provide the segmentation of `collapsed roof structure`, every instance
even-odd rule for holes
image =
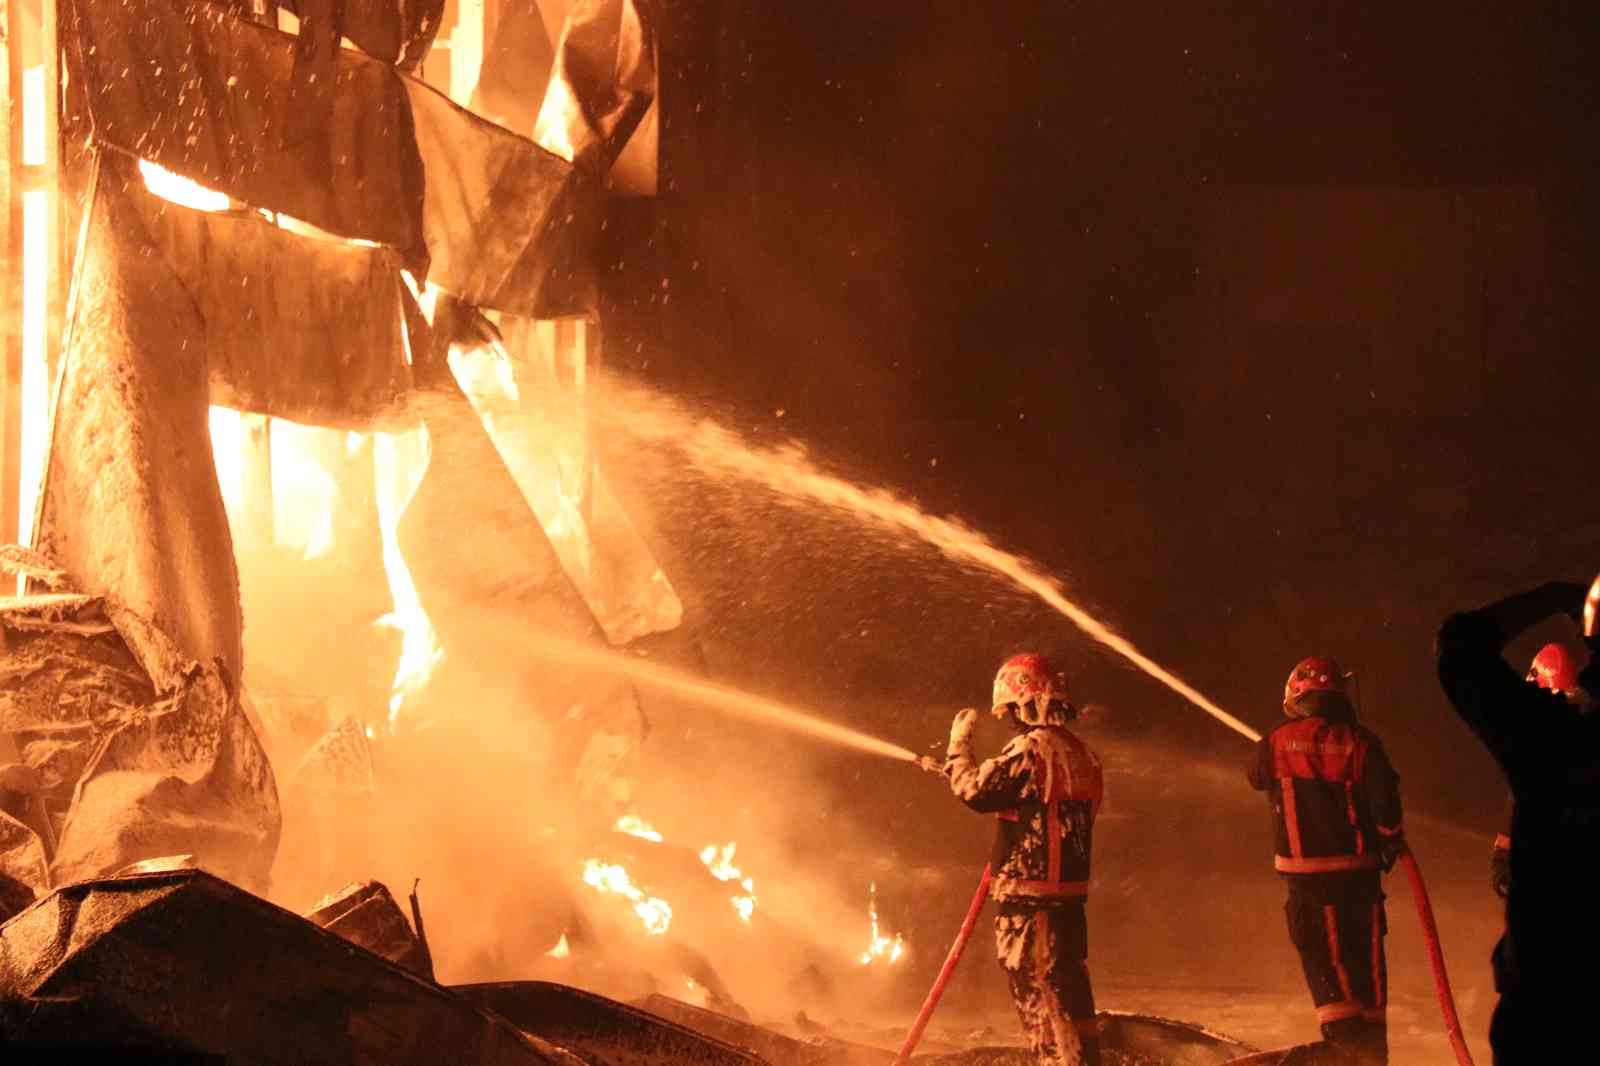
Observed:
[[[29,588],[5,610],[7,682],[0,694],[0,724],[34,784],[27,818],[5,817],[0,870],[35,893],[162,854],[187,851],[240,884],[260,887],[271,864],[280,821],[276,787],[240,684],[250,685],[234,541],[207,420],[214,408],[363,434],[429,427],[433,454],[420,490],[378,501],[396,538],[407,505],[462,469],[492,480],[526,508],[515,537],[498,546],[506,586],[486,591],[440,582],[464,599],[481,592],[577,638],[619,645],[679,625],[683,607],[596,467],[579,417],[598,344],[595,245],[612,165],[647,120],[655,94],[655,36],[649,8],[632,0],[584,0],[569,6],[537,119],[518,133],[464,109],[420,77],[444,17],[444,2],[345,5],[303,0],[282,10],[189,0],[72,0],[59,10],[60,118],[62,134],[60,210],[79,224],[36,505],[20,524],[33,543],[8,557]],[[495,404],[473,394],[461,338],[492,338],[523,388]],[[557,410],[571,419],[558,431],[530,432],[527,424]],[[501,28],[514,37],[531,12],[515,11]]]

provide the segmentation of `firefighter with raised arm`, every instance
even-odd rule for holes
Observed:
[[[1296,665],[1285,686],[1283,707],[1287,720],[1260,740],[1248,777],[1253,788],[1268,793],[1275,829],[1275,867],[1287,884],[1286,914],[1290,936],[1300,956],[1325,1041],[1358,1060],[1373,1063],[1387,1062],[1385,916],[1380,874],[1391,867],[1404,848],[1399,780],[1377,735],[1359,724],[1349,693],[1349,678],[1331,658],[1311,657]]]
[[[952,725],[944,772],[955,795],[975,811],[997,816],[997,832],[991,863],[998,954],[1021,1022],[1039,1062],[1053,1066],[1098,1066],[1100,1060],[1094,1001],[1087,963],[1086,902],[1093,826],[1103,793],[1101,765],[1092,751],[1066,727],[1077,716],[1064,680],[1040,654],[1017,655],[1003,663],[994,682],[991,710],[1019,733],[996,757],[977,763],[971,751],[971,736],[979,713],[969,708],[958,713]]]
[[[1497,760],[1515,799],[1505,931],[1492,957],[1498,999],[1489,1034],[1496,1066],[1584,1061],[1593,1050],[1594,986],[1589,970],[1600,953],[1600,914],[1595,905],[1595,886],[1600,873],[1600,692],[1600,580],[1588,586],[1552,582],[1446,619],[1437,636],[1437,669],[1442,688],[1458,714]],[[1581,620],[1589,659],[1566,694],[1529,682],[1504,659],[1505,646],[1538,623],[1559,614]]]
[[[1543,646],[1533,659],[1525,679],[1548,691],[1558,693],[1570,699],[1576,699],[1579,668],[1574,656],[1565,645],[1552,641]],[[1503,899],[1508,897],[1510,889],[1510,855],[1512,824],[1515,818],[1515,800],[1507,796],[1505,829],[1495,837],[1491,860],[1491,881],[1496,894]]]

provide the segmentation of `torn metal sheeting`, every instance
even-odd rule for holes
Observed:
[[[115,592],[115,602],[163,636],[124,635],[136,654],[169,640],[178,652],[165,663],[143,662],[159,690],[175,682],[187,663],[220,658],[230,677],[239,678],[242,665],[242,620],[231,536],[210,448],[207,414],[210,396],[205,323],[187,288],[162,255],[152,254],[139,210],[107,174],[96,180],[82,251],[75,266],[73,313],[68,325],[34,546],[68,575],[75,588],[94,593]]]
[[[798,1039],[657,993],[638,1001],[635,1006],[685,1028],[743,1050],[774,1066],[816,1066],[831,1061],[831,1051],[822,1045]],[[893,1053],[884,1052],[881,1057],[882,1062],[893,1061]]]
[[[0,812],[0,923],[28,904],[49,883],[48,858],[38,833],[31,827],[4,812]]]
[[[446,1066],[577,1066],[580,1060],[545,1040],[521,1032],[510,1023],[316,925],[202,871],[182,871],[71,885],[58,890],[0,927],[0,1035],[15,1044],[63,1048],[80,1045],[221,1055],[234,1062],[291,1062],[313,1066]]]
[[[390,66],[348,50],[339,50],[334,75],[315,92],[329,104],[324,124],[302,138],[288,136],[295,113],[309,105],[295,92],[296,38],[228,14],[223,7],[197,0],[72,0],[66,31],[71,74],[83,79],[95,139],[147,159],[253,206],[286,213],[344,237],[367,239],[396,248],[419,268],[428,259],[422,229],[423,167],[411,130],[411,111],[400,78]]]
[[[377,789],[370,745],[365,731],[360,722],[351,717],[345,717],[324,733],[301,758],[290,778],[289,790],[296,793],[304,793],[307,800],[315,805],[340,795],[376,795]]]
[[[142,220],[150,248],[161,256],[194,305],[203,327],[201,342],[209,373],[210,403],[310,424],[364,430],[395,423],[412,386],[402,319],[403,287],[399,254],[390,249],[310,239],[287,232],[254,215],[212,214],[166,203],[142,188],[127,161],[109,156],[104,165],[125,180],[129,214]],[[117,195],[103,180],[101,196]]]
[[[275,852],[279,827],[277,793],[265,754],[218,667],[191,662],[156,685],[123,633],[134,632],[159,669],[177,656],[153,627],[130,624],[132,616],[95,598],[46,594],[0,601],[0,629],[7,634],[0,660],[0,730],[11,737],[38,792],[39,804],[19,817],[0,817],[0,872],[39,893],[68,880],[99,876],[152,857],[190,851],[242,883],[263,884]]]
[[[600,208],[598,185],[535,144],[465,110],[419,81],[405,79],[426,179],[422,223],[431,264],[427,278],[468,304],[534,318],[589,314],[597,309],[594,253]]]
[[[554,64],[554,48],[539,4],[532,2],[502,4],[492,24],[488,28],[479,76],[470,101],[471,110],[508,129],[526,136],[531,135]]]
[[[213,664],[196,668],[184,684],[108,734],[95,751],[78,784],[50,870],[54,885],[101,875],[142,859],[181,852],[192,853],[201,864],[241,884],[264,889],[276,851],[281,824],[275,783],[267,757],[226,682]]]
[[[535,125],[534,140],[593,175],[604,175],[633,135],[657,93],[656,36],[651,6],[635,4],[635,0],[575,0],[569,11],[556,52],[554,70]]]
[[[564,570],[613,645],[623,645],[647,635],[677,628],[684,616],[681,600],[606,482],[595,459],[583,410],[582,369],[565,366],[558,350],[560,332],[551,324],[510,318],[501,323],[509,359],[482,349],[459,351],[450,357],[450,367],[521,494],[550,539]]]
[[[652,995],[636,1004],[643,1009],[701,1033],[756,1054],[774,1066],[885,1066],[895,1058],[892,1051],[831,1038],[800,1040],[662,995]],[[1254,1052],[1250,1046],[1190,1024],[1151,1016],[1113,1011],[1098,1012],[1102,1050],[1108,1065],[1119,1063],[1159,1063],[1163,1066],[1218,1066]],[[912,1061],[933,1066],[1030,1066],[1037,1060],[1026,1047],[976,1047],[956,1052],[916,1055]]]
[[[379,882],[352,883],[318,901],[305,916],[310,921],[431,982],[434,976],[428,952],[388,889]]]
[[[572,585],[536,516],[520,503],[520,494],[499,453],[449,371],[431,363],[418,366],[419,383],[429,389],[420,411],[430,433],[430,464],[399,525],[399,542],[414,582],[443,647],[469,649],[506,648],[508,617],[531,629],[586,638],[596,633],[597,625],[577,589]],[[471,688],[481,684],[471,658],[446,655],[429,685],[430,698],[449,703],[448,691],[457,676]],[[457,535],[463,527],[484,534],[468,540]]]
[[[319,23],[347,38],[365,54],[386,63],[409,67],[419,62],[431,46],[441,26],[445,5],[444,0],[283,0],[280,6],[296,15],[304,28],[308,23]]]
[[[527,140],[473,115],[428,87],[353,49],[335,49],[318,81],[296,80],[297,38],[237,18],[202,0],[74,0],[74,41],[67,53],[85,82],[97,140],[159,164],[249,205],[289,215],[343,238],[373,241],[396,249],[410,269],[471,304],[540,318],[592,310],[592,234],[597,224],[594,183],[580,177],[568,163]]]
[[[1097,1016],[1100,1026],[1102,1046],[1136,1059],[1141,1056],[1172,1066],[1217,1066],[1256,1051],[1249,1045],[1192,1024],[1154,1016],[1116,1011],[1100,1011]]]
[[[0,573],[17,575],[59,592],[69,591],[67,574],[39,553],[17,544],[0,545]]]
[[[684,1063],[699,1066],[766,1066],[760,1057],[651,1013],[567,986],[544,982],[508,982],[456,986],[452,990],[525,1030],[537,1034],[604,1066],[653,1066],[664,1063]]]
[[[5,631],[4,652],[0,656],[0,731],[11,736],[22,764],[30,769],[55,817],[63,816],[92,753],[104,737],[157,698],[145,671],[106,618],[100,598],[46,594],[0,601],[0,630]]]

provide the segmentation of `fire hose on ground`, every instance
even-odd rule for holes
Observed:
[[[1475,1066],[1465,1040],[1456,1007],[1429,895],[1419,867],[1409,847],[1404,847],[1397,860],[1405,869],[1418,916],[1435,984],[1435,990],[1449,1041],[1459,1066]],[[920,1041],[965,949],[989,894],[993,868],[986,865],[966,916],[950,948],[945,961],[895,1059],[895,1066],[901,1066],[908,1061]],[[1260,741],[1260,736],[1241,724],[1234,729],[1253,741]]]

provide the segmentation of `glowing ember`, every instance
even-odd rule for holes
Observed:
[[[669,928],[672,917],[672,909],[666,901],[648,895],[634,883],[625,868],[619,865],[603,863],[595,858],[584,862],[583,881],[603,894],[619,894],[633,903],[633,909],[649,935],[662,935]]]
[[[571,952],[569,943],[565,933],[563,933],[558,942],[551,950],[545,953],[547,957],[558,958],[565,958],[569,956]]]
[[[720,848],[716,845],[707,845],[699,854],[700,859],[712,875],[721,881],[738,883],[744,890],[744,894],[732,896],[730,902],[743,921],[749,922],[757,906],[753,878],[744,876],[742,872],[733,862],[737,843],[730,842]]]
[[[876,887],[874,882],[869,888],[869,906],[870,936],[868,948],[860,955],[858,962],[862,965],[870,965],[879,960],[892,964],[899,961],[905,955],[905,948],[903,936],[899,934],[888,936],[881,930],[876,905]]]
[[[629,814],[619,818],[615,824],[614,829],[620,832],[660,844],[664,839],[661,833],[650,824],[638,816]]]

